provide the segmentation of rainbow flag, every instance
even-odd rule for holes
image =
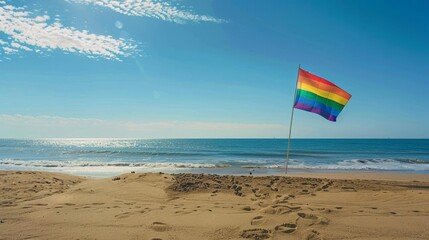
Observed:
[[[334,84],[320,77],[310,73],[302,69],[299,69],[299,73],[294,108],[300,109],[306,111],[315,113],[320,115],[328,120],[335,122],[337,117],[351,97],[351,95]]]

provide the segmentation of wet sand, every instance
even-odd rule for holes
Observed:
[[[289,177],[279,176],[244,176],[191,174],[131,173],[109,178],[87,178],[56,173],[16,171],[0,171],[0,239],[145,239],[149,240],[186,239],[271,239],[275,240],[286,239],[429,239],[429,175],[366,173],[319,173],[293,174]]]

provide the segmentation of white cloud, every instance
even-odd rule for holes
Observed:
[[[71,53],[78,53],[93,58],[100,57],[108,59],[119,59],[133,54],[136,50],[136,45],[123,39],[116,39],[110,36],[93,34],[86,31],[80,31],[70,27],[66,27],[57,21],[50,21],[50,17],[46,15],[36,16],[21,7],[15,7],[11,5],[7,5],[4,1],[0,1],[0,31],[7,35],[8,39],[0,40],[0,48],[6,54],[12,54],[21,51],[19,50],[41,52],[55,50],[60,50]]]
[[[73,118],[54,116],[34,116],[16,115],[0,114],[0,138],[5,137],[111,137],[127,137],[150,138],[170,138],[193,137],[273,137],[286,132],[286,128],[282,125],[276,124],[240,123],[216,122],[172,122],[168,121],[160,122],[144,122],[122,121],[107,120],[88,118]]]
[[[179,23],[184,23],[188,21],[199,22],[203,21],[208,22],[220,23],[225,22],[224,20],[215,18],[210,16],[194,14],[189,10],[181,10],[182,7],[172,5],[171,3],[159,0],[68,0],[66,1],[79,3],[84,4],[90,4],[99,6],[109,8],[119,13],[131,16],[143,16]]]

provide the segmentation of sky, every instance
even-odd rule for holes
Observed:
[[[429,2],[424,0],[403,1],[321,0],[300,1],[278,0],[265,1],[247,0],[83,0],[22,0],[10,1],[0,0],[0,138],[95,137],[118,138],[286,138],[288,134],[298,63],[304,69],[329,80],[353,95],[335,122],[330,122],[315,114],[295,109],[292,134],[292,138],[429,138],[429,77]]]

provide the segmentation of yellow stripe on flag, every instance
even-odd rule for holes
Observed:
[[[348,101],[349,100],[345,98],[336,94],[319,89],[307,84],[300,82],[298,88],[304,90],[311,92],[320,96],[331,100],[339,103],[343,105],[347,105],[346,104]]]

